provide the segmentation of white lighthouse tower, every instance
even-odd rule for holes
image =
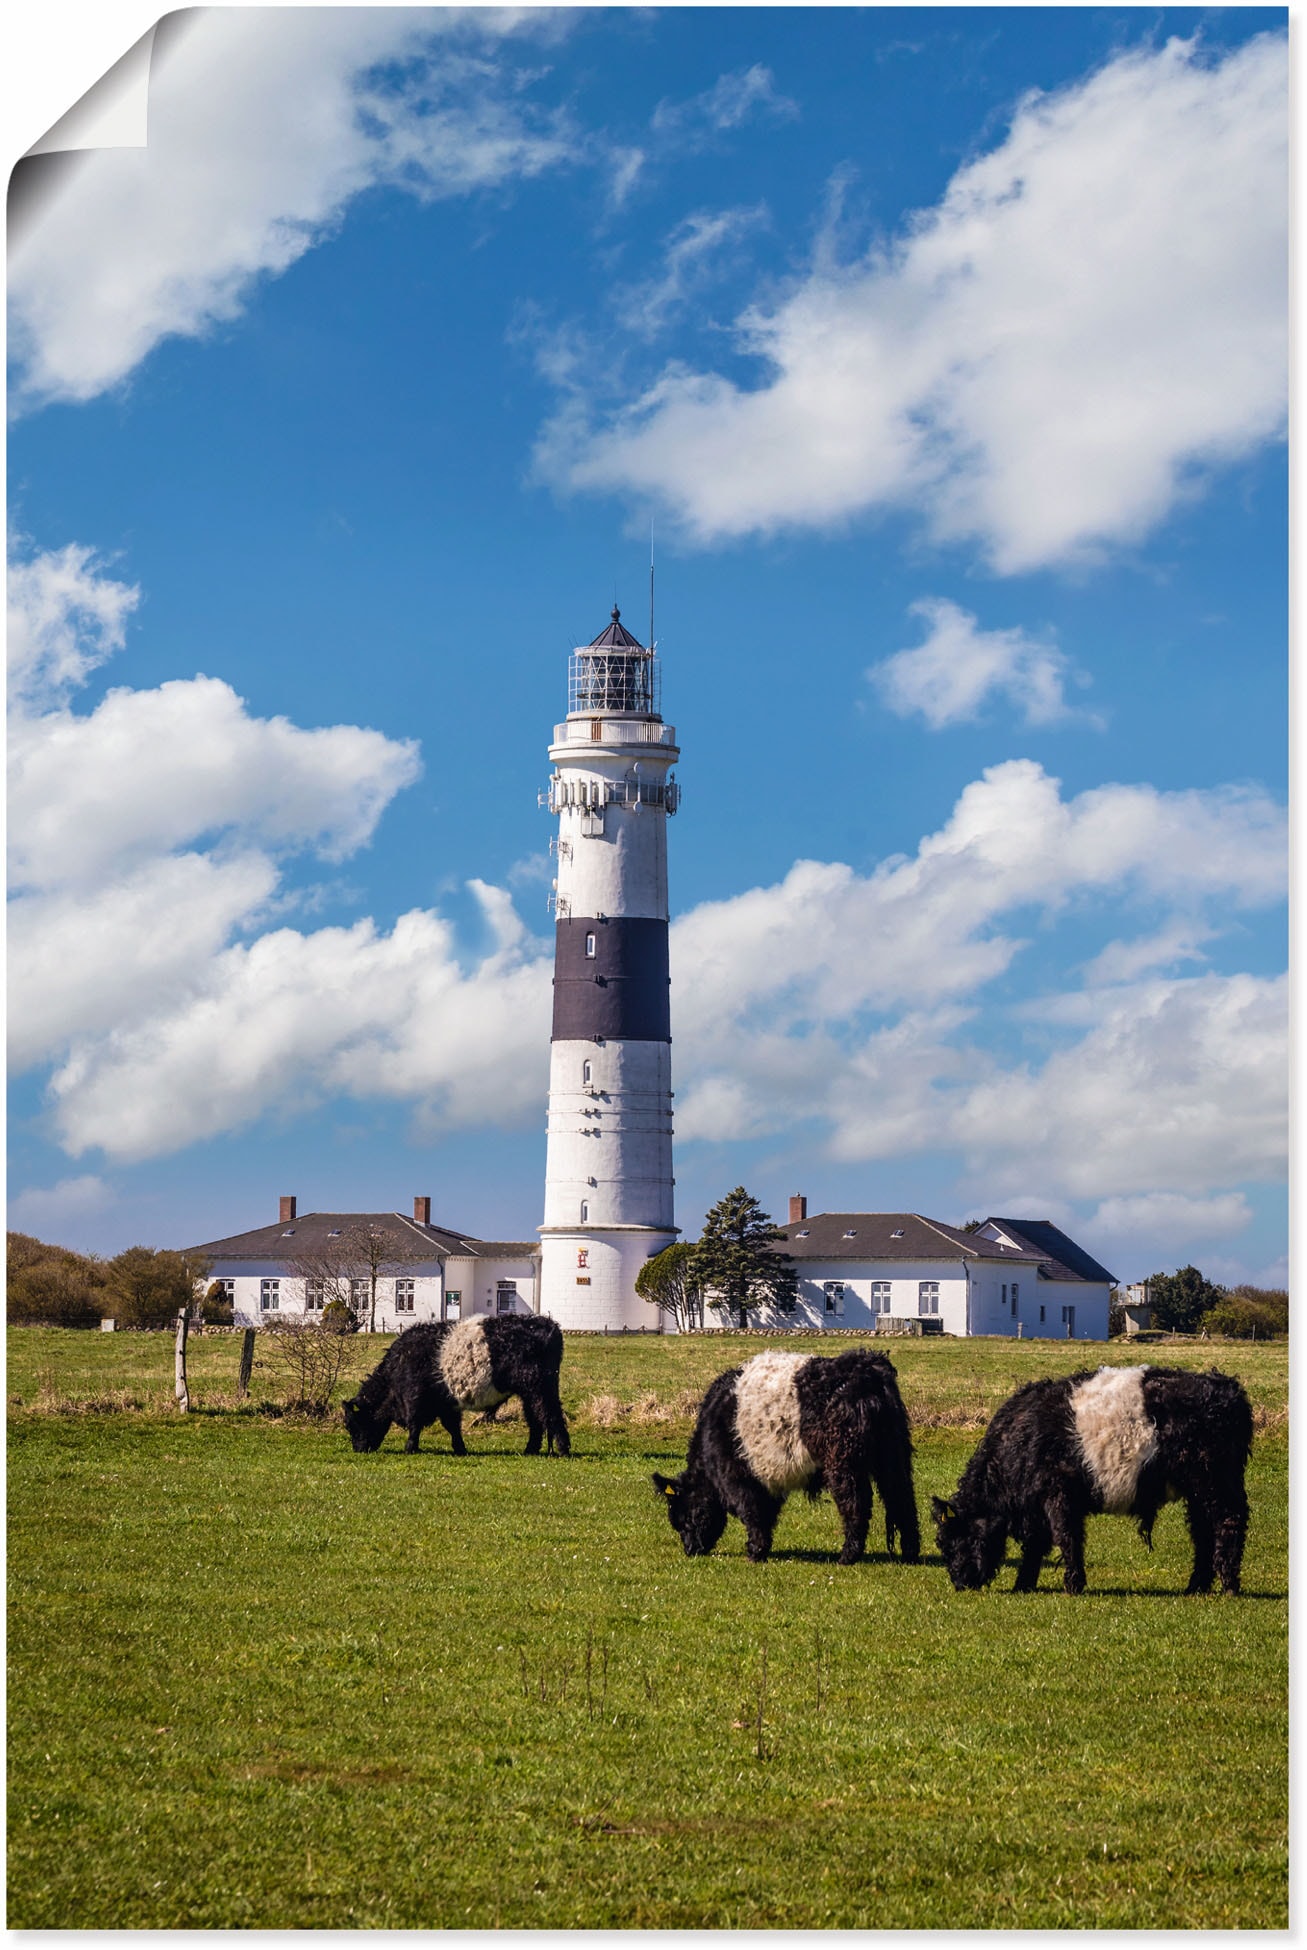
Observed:
[[[666,824],[679,795],[670,770],[679,756],[673,727],[662,722],[656,656],[623,626],[616,606],[609,627],[570,657],[567,718],[554,728],[547,807],[557,816],[556,942],[544,1223],[541,1230],[540,1310],[568,1328],[651,1326],[656,1317],[633,1289],[643,1261],[674,1240]]]

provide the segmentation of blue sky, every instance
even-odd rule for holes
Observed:
[[[36,212],[11,264],[11,1224],[87,1248],[189,1243],[265,1222],[286,1190],[306,1208],[396,1207],[428,1191],[442,1219],[490,1237],[530,1237],[540,1218],[549,989],[547,738],[565,703],[566,652],[601,629],[614,595],[643,634],[653,520],[665,713],[679,729],[684,803],[671,832],[678,1221],[692,1233],[710,1201],[741,1179],[774,1211],[801,1188],[814,1207],[1053,1216],[1128,1279],[1191,1259],[1224,1279],[1282,1277],[1285,1232],[1285,16],[1280,10],[696,9],[483,15],[312,9],[201,11],[155,51],[148,149],[92,151]]]

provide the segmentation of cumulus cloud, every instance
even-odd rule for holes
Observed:
[[[88,399],[121,381],[167,335],[198,335],[239,314],[259,276],[279,274],[337,224],[353,198],[371,185],[391,182],[425,198],[457,195],[539,173],[573,159],[580,145],[563,112],[534,108],[523,89],[530,78],[490,55],[513,32],[558,33],[558,16],[524,9],[201,8],[163,22],[150,81],[148,148],[94,150],[70,159],[10,255],[11,351],[18,363],[17,403]]]
[[[1065,695],[1065,683],[1074,675],[1070,661],[1051,635],[1038,637],[1021,628],[982,630],[975,615],[945,598],[931,598],[912,604],[910,614],[923,618],[927,632],[923,643],[897,652],[872,666],[866,673],[888,707],[902,718],[920,714],[932,729],[979,720],[988,704],[1005,699],[1010,718],[1029,726],[1050,726],[1073,715]]]
[[[551,972],[547,945],[528,938],[500,890],[473,883],[497,935],[492,952],[464,970],[452,927],[436,914],[414,909],[383,934],[367,919],[347,929],[277,930],[212,957],[186,996],[145,1023],[79,1044],[52,1079],[53,1118],[61,1143],[73,1156],[95,1147],[116,1161],[132,1161],[178,1149],[207,1136],[242,1128],[273,1107],[281,1113],[306,1111],[335,1096],[396,1101],[414,1107],[429,1130],[481,1124],[502,1128],[538,1117],[547,1081]]]
[[[78,714],[67,694],[123,642],[125,622],[138,593],[97,567],[91,550],[73,546],[21,560],[11,575],[10,637],[19,665],[18,695],[10,720],[9,1024],[12,1060],[19,1068],[63,1055],[71,1042],[145,1019],[189,991],[197,970],[268,911],[279,890],[282,857],[307,851],[337,861],[368,843],[386,803],[420,772],[417,745],[352,725],[305,730],[282,719],[258,720],[227,684],[200,677],[145,690],[115,689],[90,713]]]
[[[1286,51],[1282,36],[1261,36],[1216,59],[1195,39],[1121,55],[1071,87],[1024,98],[1001,145],[958,170],[937,207],[914,214],[894,241],[847,265],[821,249],[810,272],[780,303],[748,309],[738,321],[739,350],[764,362],[768,376],[752,391],[721,375],[672,364],[639,398],[606,422],[589,421],[572,402],[540,439],[538,465],[573,489],[628,492],[662,502],[698,542],[841,522],[895,506],[919,510],[937,540],[975,542],[1001,574],[1068,562],[1141,537],[1213,468],[1281,433],[1286,407]]]
[[[29,1230],[37,1235],[72,1220],[103,1211],[110,1203],[111,1193],[105,1182],[97,1175],[88,1174],[64,1179],[49,1187],[28,1187],[18,1193],[8,1206],[8,1219],[11,1227],[18,1230]]]
[[[1251,1205],[1241,1192],[1220,1193],[1204,1199],[1171,1192],[1154,1192],[1104,1200],[1086,1223],[1086,1232],[1125,1243],[1142,1242],[1155,1250],[1189,1250],[1192,1244],[1226,1239],[1246,1228],[1253,1217]]]

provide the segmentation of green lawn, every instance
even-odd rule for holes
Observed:
[[[192,1417],[167,1409],[172,1351],[164,1336],[10,1333],[10,1926],[15,1927],[420,1926],[1286,1926],[1286,1353],[1283,1347],[1149,1348],[1141,1358],[1217,1364],[1244,1377],[1259,1411],[1244,1600],[1187,1600],[1184,1519],[1164,1511],[1151,1558],[1122,1520],[1090,1523],[1087,1596],[1065,1599],[1050,1566],[1038,1595],[954,1594],[937,1560],[835,1566],[839,1529],[829,1502],[788,1506],[769,1565],[748,1566],[736,1524],[712,1559],[685,1561],[647,1479],[684,1455],[686,1394],[759,1341],[569,1338],[563,1387],[577,1442],[572,1461],[521,1457],[521,1425],[468,1431],[475,1454],[456,1463],[438,1431],[421,1455],[353,1456],[340,1428],[266,1413],[276,1376],[257,1369],[253,1405],[232,1407],[238,1339],[208,1336],[191,1345]],[[1061,1343],[933,1342],[893,1346],[909,1408],[928,1423],[917,1444],[918,1501],[952,1486],[977,1437],[965,1431],[1019,1380],[1085,1359]]]

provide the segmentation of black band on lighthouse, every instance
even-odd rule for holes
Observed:
[[[557,922],[552,1040],[561,1041],[604,1039],[670,1042],[668,931],[666,921],[652,918],[568,918]],[[594,955],[586,955],[587,939],[593,938]]]

